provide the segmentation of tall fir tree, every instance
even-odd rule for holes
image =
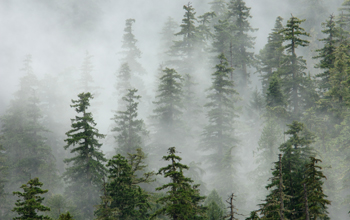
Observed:
[[[80,93],[78,96],[79,100],[72,100],[72,106],[78,114],[82,114],[81,116],[77,116],[73,119],[71,119],[72,125],[72,129],[66,132],[67,138],[65,141],[67,144],[64,149],[73,148],[69,151],[75,156],[64,161],[68,165],[73,164],[67,168],[64,174],[64,178],[68,184],[66,191],[67,196],[72,199],[83,214],[85,219],[92,219],[93,215],[94,205],[97,205],[102,185],[102,180],[105,175],[106,169],[103,164],[106,160],[103,153],[99,150],[103,144],[98,143],[98,139],[104,138],[105,135],[100,134],[96,128],[95,129],[96,124],[90,112],[86,112],[90,104],[90,100],[94,97],[89,93]]]
[[[271,78],[276,72],[282,64],[282,60],[284,55],[283,51],[284,51],[282,43],[283,43],[283,36],[280,32],[283,28],[283,23],[282,25],[283,18],[277,16],[275,23],[274,29],[272,29],[272,33],[269,34],[268,38],[268,42],[260,52],[257,56],[259,63],[258,71],[260,72],[261,76],[263,90],[263,94],[265,94],[270,83]]]
[[[233,66],[239,74],[241,84],[244,89],[250,83],[250,74],[248,68],[253,66],[255,62],[254,53],[251,51],[254,47],[255,41],[254,43],[255,37],[250,36],[249,32],[253,32],[257,29],[252,28],[250,24],[249,20],[252,16],[250,14],[250,8],[246,6],[245,0],[231,0],[228,4],[228,12],[227,14],[229,22],[232,22],[234,26],[232,35],[233,39],[232,45],[233,47]]]
[[[197,20],[195,16],[196,12],[191,3],[187,3],[189,4],[182,6],[185,11],[180,28],[181,28],[179,32],[174,34],[182,39],[173,42],[175,43],[172,46],[169,51],[169,56],[173,57],[169,62],[169,64],[173,65],[177,70],[180,74],[193,74],[195,70],[195,65],[197,61],[196,57],[197,58],[200,53],[198,53],[199,48],[198,48],[200,40],[196,24]]]
[[[150,156],[160,156],[160,152],[167,148],[166,147],[175,142],[179,140],[180,134],[183,134],[181,129],[182,125],[183,103],[183,78],[173,69],[165,68],[163,71],[163,75],[160,79],[160,83],[157,90],[156,101],[152,102],[155,106],[154,111],[155,126],[155,130],[154,143],[152,147]]]
[[[232,162],[232,151],[238,140],[233,136],[234,130],[233,126],[234,120],[237,116],[235,112],[234,103],[237,98],[237,93],[234,88],[233,82],[230,80],[229,75],[233,69],[229,67],[227,60],[223,53],[219,57],[219,62],[216,66],[216,70],[212,75],[212,85],[209,89],[209,95],[207,96],[208,102],[205,106],[208,110],[207,116],[209,123],[204,129],[202,141],[202,145],[203,149],[212,152],[208,158],[209,161],[216,176],[216,185],[222,194],[223,193],[232,190],[233,179]]]
[[[177,156],[176,153],[175,147],[168,148],[168,155],[163,157],[164,160],[171,163],[167,166],[159,169],[158,174],[163,174],[165,178],[170,178],[170,182],[160,187],[156,188],[157,191],[169,189],[166,191],[166,195],[159,199],[158,202],[164,205],[164,206],[155,212],[150,218],[153,219],[160,214],[164,214],[173,220],[182,219],[192,219],[197,220],[204,219],[205,213],[206,208],[202,205],[202,201],[206,198],[199,195],[198,185],[192,185],[193,180],[184,176],[182,171],[188,169],[188,166],[184,165],[180,163],[181,157]]]
[[[150,207],[148,200],[149,195],[141,189],[141,188],[135,181],[134,174],[135,176],[135,170],[133,166],[129,163],[127,159],[119,154],[110,159],[107,165],[108,169],[108,177],[110,181],[106,185],[106,193],[109,201],[99,206],[95,213],[99,219],[103,220],[112,219],[148,219],[149,212],[148,211]]]
[[[287,95],[290,106],[292,113],[292,118],[295,120],[300,118],[302,112],[305,99],[303,96],[305,92],[306,82],[307,81],[305,72],[306,66],[306,61],[302,57],[298,57],[295,50],[299,47],[304,47],[308,46],[309,42],[301,37],[306,37],[310,35],[300,26],[305,20],[301,20],[296,17],[292,16],[287,22],[286,27],[279,32],[283,34],[283,40],[286,44],[284,47],[287,53],[283,62],[281,73],[280,72],[283,82],[284,94]]]
[[[58,183],[58,176],[55,161],[51,148],[47,144],[44,135],[48,130],[42,124],[42,116],[40,107],[40,102],[37,96],[37,91],[39,83],[34,73],[32,66],[32,60],[30,55],[27,55],[24,61],[24,66],[22,70],[26,73],[20,80],[20,87],[6,112],[1,118],[2,126],[1,133],[2,137],[0,141],[6,155],[6,165],[8,168],[8,173],[7,177],[8,181],[5,186],[5,191],[12,192],[19,186],[33,177],[40,177],[44,183],[47,184],[50,190],[55,190]],[[15,197],[8,196],[8,200],[5,205],[3,213],[9,213],[10,209],[9,205]]]
[[[335,58],[335,53],[337,41],[337,29],[335,21],[333,15],[330,15],[329,20],[322,24],[324,28],[323,33],[326,34],[326,38],[320,39],[321,42],[325,42],[323,48],[317,50],[318,54],[319,55],[313,58],[318,59],[320,59],[318,65],[317,63],[316,67],[321,69],[324,72],[317,74],[318,79],[319,77],[320,79],[320,89],[321,87],[323,93],[329,90],[330,88],[330,68],[331,70],[334,66]]]
[[[297,219],[301,217],[304,213],[303,206],[300,206],[303,188],[302,183],[303,177],[305,170],[305,165],[309,162],[308,160],[310,156],[313,156],[314,152],[310,145],[314,142],[314,136],[311,132],[306,129],[304,124],[293,120],[292,124],[288,125],[289,129],[284,133],[291,137],[284,143],[280,146],[280,150],[283,154],[282,162],[283,170],[283,182],[285,189],[284,191],[285,195],[290,197],[290,199],[285,205],[286,210],[294,210],[289,213],[286,213],[285,217],[288,219]]]
[[[43,212],[50,211],[50,208],[46,207],[47,206],[42,205],[44,198],[39,195],[43,194],[48,192],[48,190],[42,190],[41,187],[44,184],[40,182],[39,181],[38,177],[33,179],[29,180],[27,184],[22,185],[20,188],[22,188],[24,192],[13,192],[13,194],[18,196],[22,199],[18,199],[12,211],[17,213],[17,217],[12,218],[15,220],[30,219],[42,219],[51,220],[51,218],[47,216],[40,215],[39,212]]]
[[[0,217],[2,217],[2,213],[3,213],[6,207],[7,193],[6,191],[5,193],[5,185],[8,180],[7,179],[8,172],[8,168],[6,165],[6,154],[4,153],[4,149],[0,143]],[[0,138],[1,140],[1,136]]]
[[[133,23],[135,23],[135,19],[126,19],[125,24],[124,33],[122,43],[122,50],[123,48],[122,54],[124,54],[124,56],[122,59],[123,63],[128,63],[129,67],[130,67],[132,72],[140,75],[145,74],[146,71],[138,61],[139,58],[141,58],[141,53],[140,49],[136,46],[137,40],[133,32]]]
[[[145,144],[143,139],[148,133],[145,127],[145,125],[142,119],[138,119],[138,106],[139,102],[138,101],[142,96],[136,95],[137,91],[136,89],[129,89],[127,94],[123,98],[125,109],[124,111],[117,111],[113,119],[115,123],[115,127],[111,130],[118,133],[115,138],[117,145],[117,149],[116,147],[117,152],[125,157],[129,154],[134,154],[138,148],[143,148]]]
[[[303,195],[305,210],[308,209],[305,212],[305,218],[308,214],[311,219],[329,219],[328,215],[327,206],[331,204],[327,197],[324,193],[323,186],[323,179],[326,179],[326,177],[321,170],[322,170],[322,167],[316,164],[322,162],[321,160],[314,157],[310,157],[310,163],[306,164],[306,168],[304,176],[302,183],[304,187]]]

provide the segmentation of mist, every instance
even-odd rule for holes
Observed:
[[[287,141],[290,136],[285,134],[293,120],[277,116],[274,122],[269,121],[265,92],[262,83],[262,73],[258,71],[259,61],[246,68],[250,74],[249,83],[245,86],[237,75],[233,82],[237,94],[233,95],[235,114],[232,130],[232,178],[233,183],[228,183],[230,191],[219,191],[227,187],[217,183],[216,175],[220,170],[207,160],[215,150],[203,148],[205,129],[209,122],[210,108],[206,107],[213,83],[213,74],[216,70],[218,53],[212,49],[213,38],[207,40],[206,49],[195,49],[197,55],[182,71],[183,60],[179,63],[171,62],[169,53],[171,46],[165,48],[166,43],[161,33],[170,16],[177,25],[175,33],[179,33],[185,12],[182,6],[190,4],[187,0],[160,0],[146,1],[138,0],[120,1],[68,0],[56,1],[34,0],[23,1],[17,0],[3,0],[0,4],[0,113],[5,119],[16,97],[16,92],[21,89],[21,79],[26,76],[23,66],[27,55],[31,55],[33,73],[38,79],[40,89],[34,88],[42,116],[41,123],[49,132],[43,134],[51,148],[58,178],[57,185],[47,186],[47,179],[42,188],[49,189],[50,195],[63,195],[69,183],[65,182],[61,177],[69,165],[64,163],[63,159],[73,157],[69,150],[64,150],[66,134],[71,128],[71,120],[78,114],[71,106],[71,100],[77,100],[80,92],[90,92],[95,96],[89,108],[96,123],[98,132],[107,136],[99,141],[102,145],[101,150],[109,160],[119,152],[116,140],[116,132],[111,130],[116,126],[116,121],[111,119],[120,111],[126,111],[118,85],[123,84],[119,75],[122,66],[127,60],[123,46],[123,39],[127,19],[133,19],[132,32],[137,40],[135,44],[141,52],[140,58],[135,59],[145,71],[137,71],[131,66],[130,88],[138,89],[139,101],[137,118],[143,120],[146,131],[141,146],[146,154],[147,171],[157,172],[169,162],[161,160],[169,148],[175,146],[183,159],[181,163],[189,165],[190,169],[187,173],[197,183],[201,184],[200,191],[203,196],[208,196],[215,188],[224,203],[229,194],[233,193],[238,197],[235,206],[242,215],[237,219],[246,219],[252,210],[258,210],[269,191],[265,189],[272,174],[273,162],[278,161],[279,146]],[[312,35],[306,39],[311,42],[309,47],[297,48],[297,54],[307,61],[305,73],[313,80],[311,85],[317,85],[320,80],[315,76],[323,71],[315,66],[319,61],[312,58],[318,55],[316,50],[323,47],[324,43],[318,40],[326,37],[320,24],[327,20],[331,14],[337,16],[343,0],[304,1],[280,0],[245,0],[246,6],[250,8],[250,26],[257,30],[248,32],[254,39],[254,47],[247,50],[255,58],[268,42],[268,37],[274,27],[276,18],[282,16],[284,26],[292,16],[307,20],[300,25]],[[334,160],[346,161],[348,154],[338,140],[338,135],[347,128],[347,117],[343,116],[333,120],[331,113],[322,110],[315,118],[325,118],[321,125],[332,127],[332,135],[325,141],[318,132],[317,125],[308,122],[308,114],[317,108],[315,103],[327,95],[320,95],[315,102],[304,108],[299,120],[310,130],[316,134],[315,141],[311,145],[315,150],[317,157],[322,159],[325,175],[325,191],[332,202],[328,209],[330,219],[345,219],[348,215],[347,198],[338,197],[349,190],[335,173],[337,169],[346,172],[343,164]],[[160,99],[160,76],[166,73],[163,71],[166,67],[173,68],[184,78],[186,73],[191,74],[193,85],[192,90],[195,98],[188,102],[194,106],[181,112],[185,117],[175,121],[171,128],[158,117],[156,104]],[[271,158],[266,158],[261,147],[264,128],[269,126],[270,130],[276,129]],[[83,63],[87,56],[92,67],[90,71],[92,78],[91,85],[92,91],[81,90],[82,70]],[[195,10],[197,17],[211,11],[210,0],[193,0],[191,4]],[[153,185],[141,185],[145,190],[155,193],[155,189],[168,181],[157,175]],[[320,14],[315,17],[312,13],[315,2],[323,7]],[[335,154],[327,157],[333,142],[335,151],[344,151],[346,155]],[[0,207],[2,215],[15,205],[9,203]],[[1,135],[5,135],[6,119],[0,120]],[[13,190],[19,190],[20,185],[4,187],[11,195]],[[315,87],[315,93],[320,94],[322,89]],[[3,143],[5,155],[9,146]],[[291,104],[284,108],[291,113]],[[209,25],[210,29],[214,34],[215,27]],[[182,35],[173,38],[179,41]],[[241,70],[235,67],[237,74]],[[321,149],[323,143],[328,146]]]

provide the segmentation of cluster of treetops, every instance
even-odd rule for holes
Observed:
[[[43,134],[48,131],[42,124],[47,118],[43,120],[42,108],[53,110],[59,104],[39,100],[34,88],[38,85],[28,56],[24,63],[25,76],[21,78],[20,88],[6,113],[1,119],[0,182],[0,216],[5,219],[99,219],[238,219],[240,215],[234,203],[235,199],[234,150],[238,142],[234,132],[234,123],[237,116],[237,105],[246,103],[238,98],[238,92],[244,91],[249,83],[249,70],[255,68],[261,73],[263,87],[261,96],[256,92],[250,106],[262,109],[265,125],[259,142],[260,164],[271,177],[266,187],[269,193],[247,219],[329,219],[327,209],[330,203],[323,191],[325,176],[316,155],[326,155],[333,160],[337,160],[345,184],[335,193],[346,192],[350,174],[347,154],[350,141],[350,45],[350,1],[343,2],[342,13],[336,17],[331,15],[325,23],[323,33],[327,36],[319,41],[323,43],[316,57],[320,73],[315,76],[306,73],[306,60],[297,55],[297,48],[309,46],[308,34],[300,25],[305,21],[293,16],[283,25],[283,18],[279,17],[265,47],[256,56],[250,51],[253,47],[255,38],[250,36],[250,32],[256,31],[249,25],[250,11],[243,0],[216,0],[211,3],[213,11],[196,18],[192,4],[184,5],[185,14],[177,36],[182,38],[172,42],[169,52],[169,68],[162,68],[154,109],[154,115],[156,131],[151,151],[145,153],[143,136],[146,132],[143,120],[138,119],[139,96],[131,80],[142,68],[137,59],[140,55],[132,29],[133,19],[127,19],[123,43],[126,56],[120,70],[118,89],[123,98],[119,101],[122,107],[113,118],[117,154],[108,161],[100,149],[102,144],[97,140],[106,137],[97,130],[92,113],[87,110],[93,95],[89,91],[91,65],[88,55],[82,67],[84,92],[79,94],[77,100],[72,100],[72,106],[78,114],[71,121],[71,129],[66,134],[64,150],[70,149],[70,158],[63,160],[66,165],[63,175],[59,176],[50,144],[55,145],[59,140]],[[214,190],[206,197],[200,194],[200,185],[183,173],[190,168],[183,164],[171,142],[180,137],[186,140],[181,123],[186,115],[195,115],[195,93],[189,89],[194,85],[190,73],[194,72],[203,55],[209,51],[220,55],[210,59],[215,63],[215,71],[211,74],[212,81],[205,104],[207,123],[201,135],[201,148],[210,154],[205,160],[212,170],[214,185],[218,192]],[[50,190],[56,188],[62,177],[65,182],[65,196],[54,194],[47,196],[47,203],[42,205],[44,198],[39,195],[49,192],[42,189],[38,177]],[[149,171],[145,162],[149,156],[148,166],[158,160],[168,147],[168,154],[162,158],[169,164],[155,172]],[[154,187],[155,174],[163,175],[167,180]],[[274,149],[280,138],[278,134],[286,128],[284,140]],[[276,162],[271,174],[269,169],[270,158]],[[227,196],[227,207],[222,201],[223,194]],[[18,185],[28,182],[20,187],[25,192],[17,192]],[[51,209],[49,217],[42,213]],[[338,178],[336,171],[331,178]],[[13,202],[16,195],[19,199]]]

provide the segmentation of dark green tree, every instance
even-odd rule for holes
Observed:
[[[326,179],[326,177],[321,170],[322,170],[322,167],[316,164],[322,162],[321,160],[314,157],[310,157],[310,162],[306,165],[306,169],[304,175],[304,179],[302,183],[304,187],[303,195],[304,205],[308,205],[308,213],[311,219],[329,219],[327,209],[327,205],[331,205],[331,202],[325,198],[327,198],[323,191],[323,179]]]
[[[308,46],[309,42],[301,37],[305,37],[309,36],[300,25],[306,20],[301,20],[296,17],[292,16],[287,22],[286,27],[279,32],[283,34],[283,39],[286,44],[284,47],[286,50],[287,54],[284,59],[282,69],[280,74],[283,80],[284,94],[287,95],[291,110],[293,114],[293,118],[295,119],[299,118],[303,108],[304,100],[303,93],[302,93],[305,89],[306,79],[306,75],[304,71],[306,67],[306,61],[302,57],[298,57],[295,50],[299,47],[304,47]]]
[[[117,145],[117,149],[116,147],[117,152],[124,156],[136,153],[136,149],[144,147],[144,142],[143,137],[148,133],[145,128],[145,125],[142,119],[138,119],[138,106],[139,102],[138,101],[142,96],[136,95],[137,91],[136,89],[129,89],[127,94],[123,98],[124,104],[126,108],[125,111],[117,111],[113,119],[115,123],[115,127],[111,130],[118,133],[115,138]]]
[[[124,157],[119,154],[110,159],[107,165],[109,174],[108,177],[110,181],[107,183],[106,188],[107,194],[110,200],[105,206],[100,205],[98,210],[95,213],[99,219],[148,219],[148,210],[150,206],[148,202],[148,195],[138,186],[135,177],[135,171],[133,166],[129,164],[128,160]]]
[[[68,211],[67,213],[63,214],[60,215],[58,220],[73,220],[73,218]]]
[[[330,14],[329,20],[322,24],[324,28],[323,33],[326,34],[326,38],[320,39],[321,42],[325,42],[323,48],[317,50],[318,54],[319,55],[313,58],[318,59],[320,59],[319,62],[316,66],[317,67],[324,71],[316,76],[320,79],[320,89],[321,87],[323,93],[327,91],[331,88],[329,80],[330,80],[330,69],[334,68],[335,56],[336,47],[337,39],[337,33],[338,35],[336,24],[334,20],[334,16]]]
[[[184,176],[182,171],[188,169],[188,166],[184,165],[180,163],[181,157],[177,156],[176,153],[175,147],[168,148],[168,155],[163,157],[164,160],[171,163],[167,166],[159,169],[158,174],[163,174],[165,178],[170,178],[170,182],[160,187],[156,188],[157,191],[165,190],[168,189],[165,196],[164,196],[156,201],[164,205],[163,207],[156,211],[151,217],[153,220],[157,215],[163,214],[174,220],[181,219],[204,219],[206,208],[202,205],[202,201],[206,198],[199,195],[198,185],[192,185],[193,180]]]
[[[207,96],[208,102],[205,106],[208,110],[207,117],[209,121],[208,125],[204,129],[202,141],[202,146],[204,150],[207,150],[212,152],[208,159],[217,178],[216,187],[220,188],[220,193],[227,192],[228,190],[232,190],[232,186],[222,187],[227,184],[231,185],[233,183],[232,174],[232,150],[237,141],[233,135],[234,131],[233,126],[235,116],[236,117],[234,105],[237,93],[234,88],[233,82],[230,80],[229,75],[233,69],[229,67],[227,60],[222,53],[219,57],[219,64],[216,65],[216,70],[212,75],[212,85],[209,89],[209,95]],[[218,175],[224,178],[225,179],[218,178]]]
[[[74,201],[83,214],[85,219],[91,219],[93,216],[93,206],[98,204],[99,195],[102,184],[102,180],[105,174],[106,170],[103,164],[106,160],[102,152],[98,149],[103,145],[98,142],[98,139],[104,138],[105,135],[100,134],[95,127],[96,125],[91,113],[86,111],[90,105],[89,101],[94,97],[89,93],[81,93],[78,100],[72,100],[73,105],[71,105],[80,116],[76,116],[72,120],[72,129],[66,133],[67,136],[65,149],[72,148],[70,151],[74,156],[64,161],[68,165],[72,163],[72,165],[66,168],[66,172],[64,174],[64,178],[69,185],[66,190],[67,196]]]
[[[292,124],[288,125],[289,129],[284,133],[291,136],[285,143],[280,146],[280,150],[283,154],[282,162],[283,170],[283,182],[285,189],[284,191],[285,195],[290,197],[290,201],[285,203],[285,210],[294,210],[293,212],[287,213],[285,217],[288,219],[296,219],[301,217],[304,212],[303,207],[298,204],[300,204],[303,188],[302,184],[305,166],[308,162],[309,157],[314,154],[313,150],[310,146],[314,141],[314,136],[311,132],[306,129],[304,124],[293,120]]]
[[[35,178],[30,180],[27,184],[22,185],[20,188],[22,188],[24,192],[13,192],[13,194],[21,198],[16,201],[15,206],[12,211],[17,213],[17,217],[12,218],[15,220],[18,219],[18,220],[31,219],[45,219],[50,220],[51,218],[47,216],[39,215],[38,211],[39,212],[51,211],[49,210],[51,209],[43,205],[42,204],[44,198],[39,195],[49,192],[47,191],[49,190],[42,190],[41,187],[44,184],[40,182],[38,178]]]
[[[284,220],[287,212],[288,214],[292,211],[285,208],[284,204],[290,200],[290,196],[286,195],[284,191],[285,189],[283,181],[282,155],[279,153],[279,161],[274,163],[275,165],[274,170],[273,168],[272,177],[268,180],[272,181],[265,187],[271,192],[266,196],[265,203],[260,204],[260,211],[262,215],[261,218],[264,219],[279,219]]]

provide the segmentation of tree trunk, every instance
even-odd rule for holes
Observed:
[[[305,220],[310,220],[309,215],[308,200],[306,186],[305,182],[303,185],[304,190],[304,194],[305,210]]]

